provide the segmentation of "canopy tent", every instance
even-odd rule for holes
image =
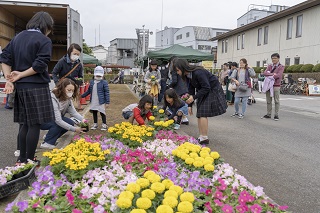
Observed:
[[[182,46],[177,44],[174,45],[168,48],[156,51],[149,51],[147,55],[149,58],[163,60],[169,60],[172,56],[176,56],[180,58],[185,59],[191,62],[209,61],[213,61],[214,58],[213,55],[206,53],[187,47]]]
[[[83,53],[83,64],[100,64],[99,60],[93,56]]]

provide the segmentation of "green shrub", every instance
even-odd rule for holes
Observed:
[[[297,64],[299,65],[292,65],[294,66],[292,70],[292,72],[296,73],[300,72],[300,70],[303,65],[301,64]]]
[[[307,64],[303,65],[300,69],[300,72],[306,72],[307,73],[312,72],[312,70],[314,66],[313,64]]]
[[[312,69],[313,72],[320,72],[320,64],[316,64]]]
[[[288,73],[288,67],[290,66],[285,66],[284,71],[284,73]]]
[[[286,71],[289,73],[293,72],[293,67],[294,69],[295,65],[292,65],[288,67]]]
[[[263,67],[252,67],[256,73],[260,73],[262,68],[263,71],[267,68]]]

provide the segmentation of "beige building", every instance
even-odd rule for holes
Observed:
[[[280,63],[285,65],[300,64],[316,64],[320,63],[320,0],[309,0],[254,22],[215,37],[211,40],[218,40],[217,61],[217,67],[221,67],[225,62],[232,61],[238,62],[242,58],[247,58],[249,66],[256,67],[261,67],[271,62],[270,57],[272,53],[280,53]]]

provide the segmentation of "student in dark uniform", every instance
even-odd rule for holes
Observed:
[[[200,135],[198,139],[201,144],[209,144],[208,133],[208,117],[213,117],[218,115],[225,114],[227,106],[224,93],[220,83],[218,77],[214,75],[202,67],[200,66],[190,65],[186,60],[182,59],[174,59],[173,62],[173,69],[187,82],[190,98],[185,102],[189,105],[188,110],[190,115],[193,115],[192,109],[192,105],[195,100],[197,100],[197,111],[196,116],[198,119],[198,126]]]
[[[54,121],[53,107],[50,94],[49,85],[50,79],[48,71],[48,64],[51,58],[52,48],[52,43],[48,35],[53,31],[53,18],[46,12],[41,11],[35,14],[26,25],[26,29],[15,36],[5,48],[0,56],[0,61],[7,81],[5,87],[6,93],[12,93],[14,88],[16,92],[14,103],[14,121],[21,125],[18,136],[20,148],[20,155],[16,164],[27,162],[27,159],[34,160],[36,147],[39,139],[40,125],[43,123]]]

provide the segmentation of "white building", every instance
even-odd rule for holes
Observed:
[[[134,62],[137,56],[138,40],[139,39],[121,38],[117,38],[111,41],[110,40],[110,45],[108,48],[108,52],[107,63],[110,64],[115,64],[132,67],[135,67]]]
[[[309,0],[254,22],[218,36],[211,40],[218,41],[217,64],[219,68],[224,62],[233,61],[239,62],[240,58],[246,58],[250,66],[255,66],[259,67],[271,62],[270,56],[274,53],[280,53],[280,63],[285,65],[300,64],[315,64],[320,63],[320,0]]]
[[[173,45],[174,45],[174,36],[175,32],[176,32],[181,28],[176,28],[170,27],[170,28],[166,26],[164,29],[156,32],[156,49],[162,49],[167,48]]]
[[[99,45],[95,47],[92,47],[92,51],[94,56],[99,60],[102,65],[105,65],[107,63],[107,59],[108,51],[106,48],[101,45]]]
[[[248,7],[248,12],[241,16],[241,17],[237,19],[237,27],[240,27],[258,20],[281,11],[288,8],[288,6],[284,6],[276,5],[267,6],[251,4]]]

